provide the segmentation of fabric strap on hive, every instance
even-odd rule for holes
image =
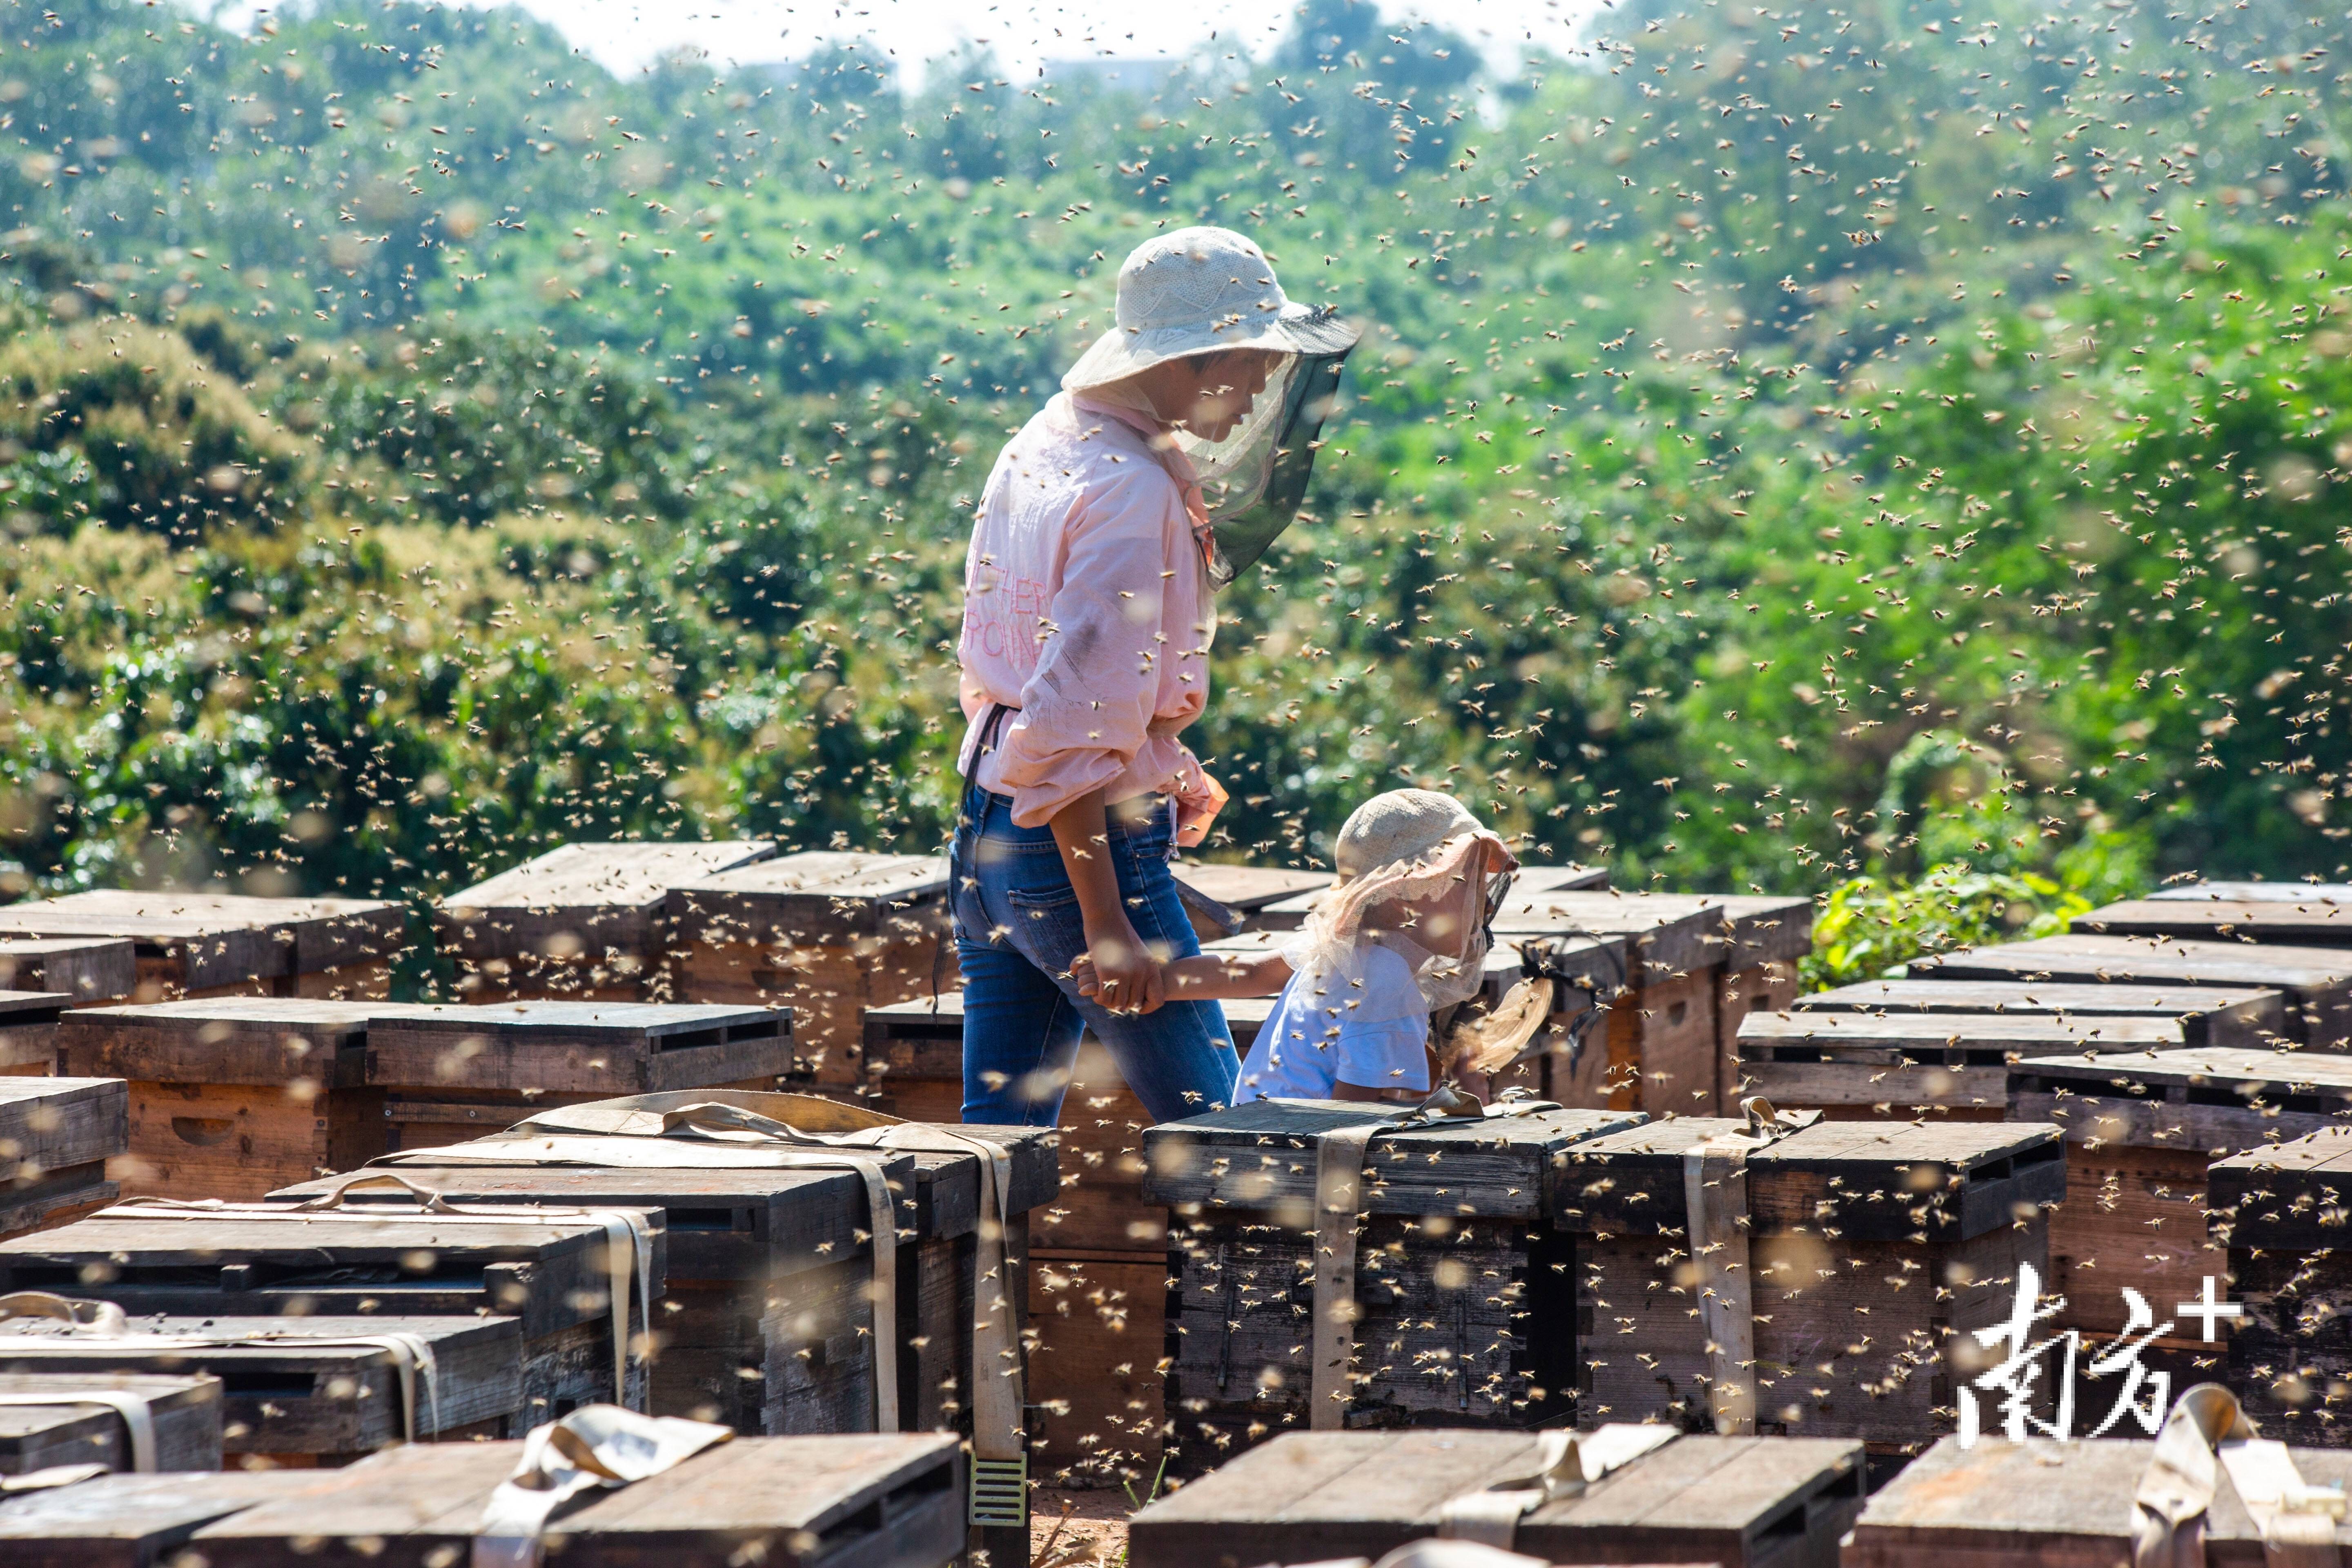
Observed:
[[[69,1299],[46,1292],[28,1291],[0,1295],[0,1321],[51,1321],[60,1325],[51,1338],[133,1352],[162,1352],[252,1348],[372,1348],[384,1351],[392,1360],[401,1397],[404,1441],[416,1441],[417,1381],[422,1372],[431,1430],[437,1434],[441,1426],[437,1396],[437,1365],[431,1345],[421,1336],[394,1331],[375,1334],[318,1336],[296,1332],[240,1335],[142,1334],[132,1331],[121,1308],[111,1302]],[[31,1338],[24,1335],[0,1335],[0,1344],[9,1338]]]
[[[487,1501],[472,1543],[471,1568],[539,1568],[546,1524],[554,1512],[571,1499],[589,1490],[618,1489],[668,1470],[693,1456],[733,1437],[728,1426],[677,1418],[642,1415],[611,1405],[588,1405],[528,1433],[517,1468]]]
[[[1684,1173],[1688,1251],[1698,1274],[1697,1308],[1705,1338],[1710,1413],[1717,1432],[1729,1436],[1753,1435],[1756,1415],[1754,1331],[1745,1164],[1750,1153],[1819,1120],[1819,1111],[1776,1112],[1768,1100],[1756,1096],[1740,1102],[1746,1128],[1710,1138],[1684,1152]]]
[[[2346,1515],[2346,1497],[2340,1487],[2313,1488],[2304,1483],[2284,1444],[2259,1437],[2231,1393],[2221,1384],[2202,1384],[2187,1390],[2176,1403],[2157,1439],[2154,1454],[2135,1491],[2133,1568],[2206,1568],[2206,1521],[2222,1469],[2262,1534],[2266,1568],[2337,1568],[2344,1559],[2335,1542],[2336,1522]]]
[[[527,1211],[482,1205],[462,1207],[390,1172],[363,1172],[337,1184],[329,1191],[299,1205],[233,1204],[219,1200],[176,1200],[155,1197],[134,1198],[88,1216],[92,1220],[260,1218],[280,1221],[298,1216],[305,1220],[380,1222],[387,1217],[382,1209],[350,1206],[349,1195],[355,1191],[389,1185],[412,1197],[435,1226],[487,1226],[577,1221],[602,1226],[608,1239],[607,1266],[613,1281],[608,1303],[612,1330],[615,1403],[627,1401],[628,1315],[633,1273],[641,1322],[651,1334],[651,1232],[644,1214],[628,1210],[532,1206]]]
[[[151,1474],[157,1469],[157,1447],[153,1414],[147,1397],[122,1391],[77,1388],[50,1394],[0,1394],[0,1407],[54,1407],[76,1405],[94,1405],[114,1410],[123,1421],[129,1439],[133,1471]]]
[[[1342,1429],[1352,1390],[1349,1370],[1355,1342],[1357,1249],[1362,1215],[1361,1184],[1369,1143],[1377,1135],[1436,1121],[1441,1124],[1466,1118],[1401,1108],[1380,1121],[1331,1130],[1318,1135],[1314,1220],[1313,1321],[1310,1326],[1310,1426],[1315,1430]],[[1484,1119],[1518,1116],[1560,1108],[1554,1103],[1530,1100],[1487,1106]],[[1330,1101],[1276,1100],[1279,1103],[1330,1109]]]
[[[1537,1468],[1451,1499],[1440,1508],[1440,1538],[1473,1542],[1507,1551],[1513,1548],[1520,1519],[1544,1503],[1580,1494],[1589,1484],[1675,1439],[1678,1430],[1661,1424],[1605,1424],[1590,1432],[1550,1430],[1537,1433]]]

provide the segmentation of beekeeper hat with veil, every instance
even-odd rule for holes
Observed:
[[[1144,242],[1125,259],[1118,279],[1115,325],[1099,338],[1061,380],[1065,391],[1118,397],[1125,380],[1166,360],[1243,350],[1268,351],[1281,354],[1249,414],[1221,439],[1208,442],[1179,427],[1171,437],[1200,480],[1213,531],[1212,579],[1220,585],[1256,561],[1294,518],[1304,498],[1319,429],[1330,411],[1343,362],[1361,333],[1330,307],[1289,301],[1262,250],[1245,237],[1229,229],[1205,226],[1182,228]]]

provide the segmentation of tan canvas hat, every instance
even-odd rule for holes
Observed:
[[[1114,326],[1095,342],[1061,381],[1066,392],[1115,384],[1163,361],[1196,354],[1255,348],[1287,353],[1340,354],[1355,342],[1360,329],[1340,321],[1330,308],[1288,301],[1262,250],[1246,237],[1224,227],[1200,226],[1171,231],[1135,247],[1118,274]]]
[[[1370,871],[1402,862],[1428,861],[1450,839],[1486,831],[1483,824],[1454,797],[1438,792],[1410,788],[1386,792],[1363,802],[1344,823],[1334,844],[1333,859],[1339,883],[1344,884]]]

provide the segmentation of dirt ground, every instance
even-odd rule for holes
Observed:
[[[1031,1506],[1032,1568],[1116,1568],[1126,1561],[1128,1516],[1134,1510],[1121,1490],[1040,1490],[1034,1494]]]

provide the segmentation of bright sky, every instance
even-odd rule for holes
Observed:
[[[804,56],[824,40],[870,37],[919,78],[921,62],[950,51],[961,39],[987,43],[1003,63],[1030,76],[1045,60],[1186,55],[1204,46],[1242,43],[1256,53],[1293,24],[1290,5],[1204,0],[1163,6],[1126,0],[875,0],[864,5],[815,5],[780,0],[518,0],[523,9],[556,26],[578,47],[615,71],[632,70],[675,48],[700,48],[719,66],[770,62]],[[1391,22],[1424,14],[1467,36],[1504,69],[1530,42],[1559,52],[1568,47],[1577,20],[1602,7],[1608,0],[1381,0],[1381,14]],[[220,8],[221,20],[236,26],[269,6],[235,0]]]

